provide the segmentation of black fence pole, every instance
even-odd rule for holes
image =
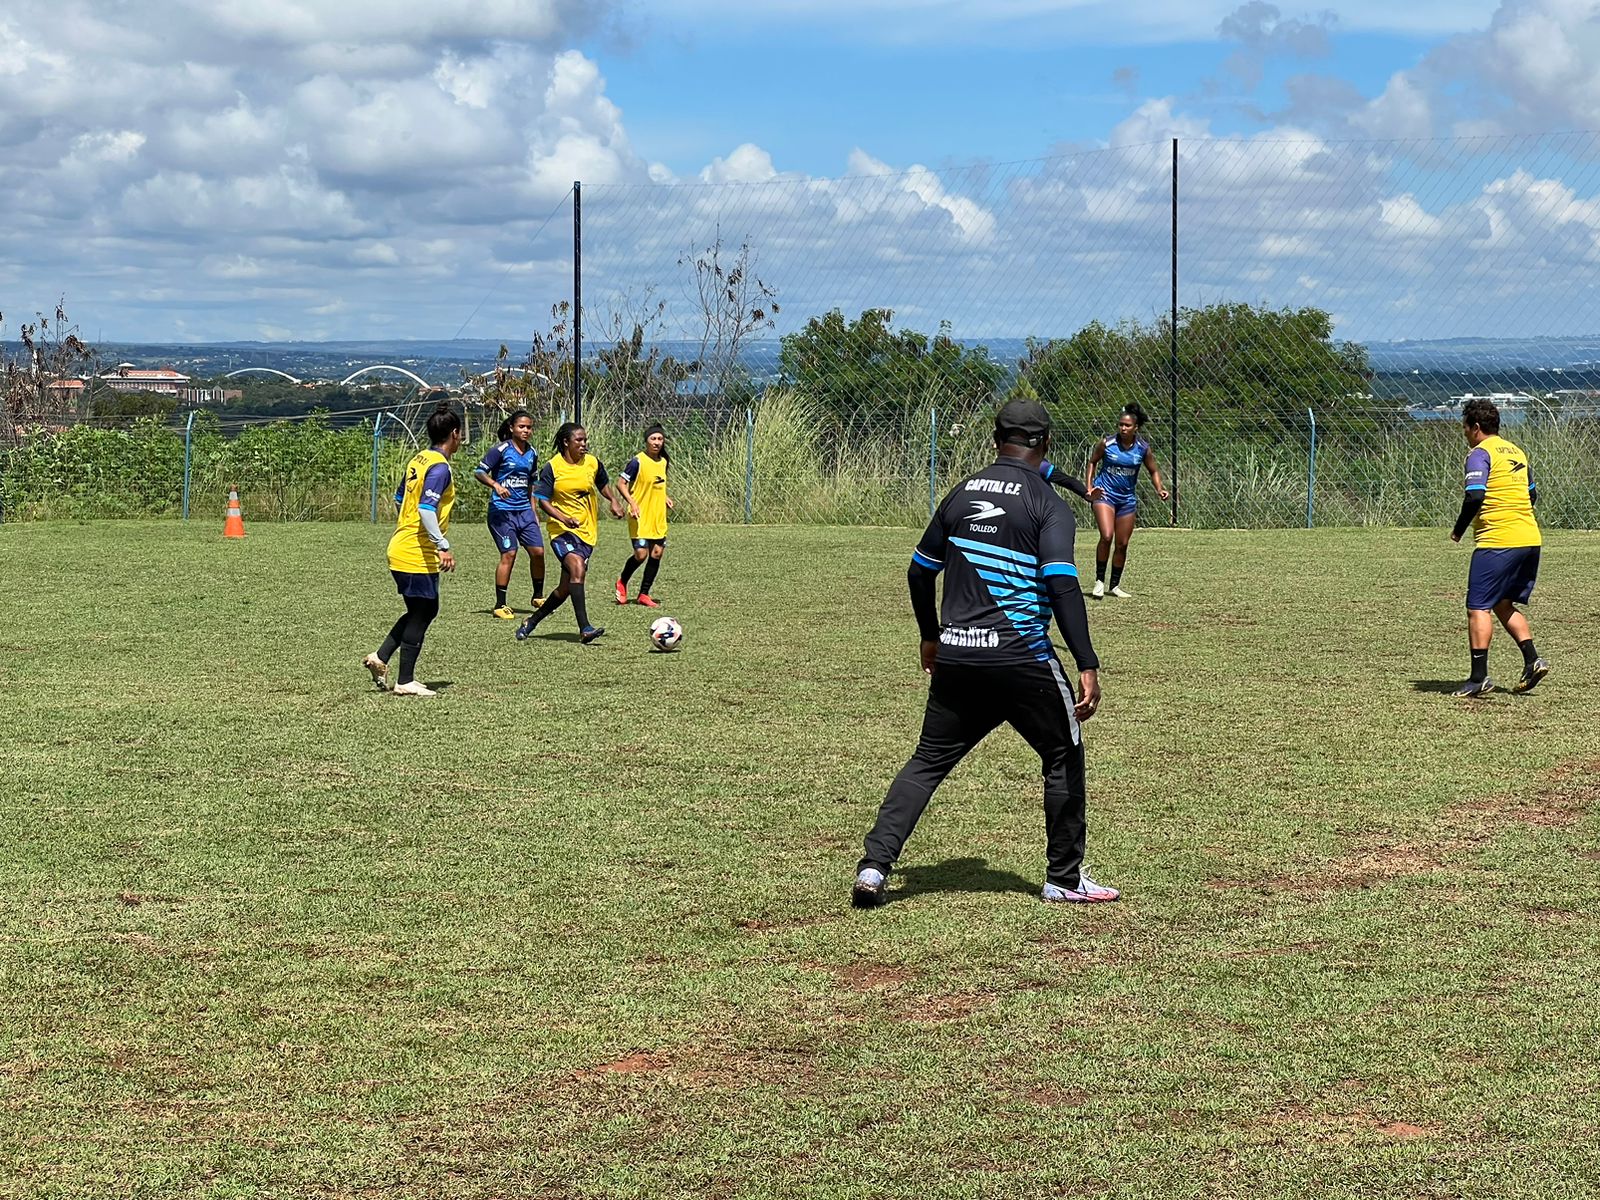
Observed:
[[[1178,216],[1179,194],[1178,180],[1179,160],[1178,138],[1172,138],[1171,196],[1171,305],[1169,339],[1169,390],[1171,445],[1171,524],[1177,526],[1179,518],[1179,420],[1178,397],[1178,335],[1179,237]]]
[[[573,377],[572,384],[573,422],[582,425],[582,387],[581,370],[582,348],[582,289],[581,250],[582,244],[581,221],[581,181],[573,181],[573,229],[574,251],[573,314]]]

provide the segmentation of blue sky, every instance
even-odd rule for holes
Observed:
[[[743,141],[759,144],[784,168],[822,176],[843,174],[847,152],[858,145],[881,158],[936,167],[1041,157],[1062,144],[1096,144],[1144,97],[1164,95],[1189,97],[1188,109],[1214,117],[1218,134],[1249,133],[1264,127],[1240,110],[1249,103],[1270,112],[1284,107],[1283,80],[1312,66],[1369,96],[1379,95],[1391,74],[1418,61],[1437,39],[1373,32],[1339,32],[1330,38],[1331,55],[1314,63],[1270,61],[1260,87],[1248,92],[1221,68],[1231,49],[1216,38],[1181,41],[1027,46],[853,43],[825,30],[786,31],[780,48],[759,32],[718,31],[702,27],[681,38],[637,43],[627,52],[605,57],[609,94],[621,107],[637,146],[686,176]],[[1134,73],[1119,83],[1118,69]]]
[[[652,300],[666,305],[664,335],[693,332],[684,261],[717,237],[749,243],[783,307],[776,334],[829,307],[887,306],[922,329],[947,321],[962,336],[1059,336],[1086,321],[1150,317],[1165,294],[1167,139],[1183,139],[1184,304],[1228,299],[1325,308],[1348,337],[1421,337],[1589,330],[1587,299],[1600,255],[1600,146],[1593,137],[1553,141],[1555,131],[1600,130],[1600,0],[1357,1],[1307,11],[1255,0],[987,0],[346,0],[282,0],[267,6],[223,6],[208,0],[61,0],[49,33],[0,13],[0,182],[10,214],[0,233],[0,308],[10,321],[64,299],[81,326],[117,340],[192,341],[477,336],[524,342],[571,289],[564,196],[574,177],[585,181],[585,290],[591,330]]]

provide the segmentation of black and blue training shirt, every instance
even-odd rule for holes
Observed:
[[[938,637],[940,662],[969,665],[1012,665],[1055,660],[1048,629],[1053,611],[1060,620],[1064,637],[1079,669],[1097,669],[1074,560],[1075,521],[1070,508],[1038,471],[1017,457],[1005,457],[960,483],[944,498],[914,551],[913,562],[927,570],[944,572]]]

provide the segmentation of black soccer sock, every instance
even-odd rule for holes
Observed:
[[[571,598],[580,631],[590,628],[586,602],[585,586],[582,582],[574,582],[569,585]]]
[[[625,584],[629,581],[640,565],[640,560],[630,555],[619,577],[621,582]],[[647,591],[648,585],[645,586]]]
[[[1113,566],[1111,574],[1110,585],[1113,589],[1119,586],[1122,578],[1125,566]]]
[[[496,602],[496,608],[501,608],[506,606],[507,601],[506,597],[507,587],[497,584],[495,588]]]
[[[400,616],[396,621],[376,653],[378,658],[387,664],[392,658],[401,643],[406,625],[409,619],[409,613]]]
[[[401,685],[413,682],[415,666],[421,647],[420,643],[405,642],[400,645],[400,653],[397,683]]]
[[[532,581],[533,602],[536,607],[543,601],[545,578],[543,571],[544,557],[540,555],[530,563],[530,573]]]
[[[1525,668],[1531,668],[1538,657],[1532,638],[1517,643],[1523,655]]]
[[[650,593],[659,569],[660,560],[652,556],[647,563],[640,588],[640,594],[645,595]]]
[[[1468,682],[1481,682],[1487,678],[1488,668],[1488,655],[1490,651],[1486,648],[1482,650],[1471,650],[1471,673]]]
[[[1096,580],[1104,583],[1109,559],[1097,557],[1096,562]]]

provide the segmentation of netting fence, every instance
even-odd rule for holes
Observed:
[[[1463,401],[1489,395],[1535,464],[1546,524],[1600,526],[1600,501],[1586,483],[1600,440],[1600,325],[1593,302],[1600,249],[1600,134],[1434,141],[1161,140],[1014,163],[891,172],[863,158],[857,174],[831,181],[776,175],[758,156],[718,162],[698,183],[582,185],[572,227],[556,222],[525,249],[552,316],[498,372],[464,386],[481,437],[501,408],[532,408],[540,441],[577,406],[602,458],[620,464],[653,420],[668,426],[681,520],[917,524],[934,497],[988,457],[991,412],[1008,395],[1038,396],[1057,416],[1053,458],[1076,474],[1129,401],[1148,412],[1145,433],[1175,497],[1164,505],[1143,485],[1142,521],[1200,527],[1447,523],[1458,505]],[[383,492],[409,447],[418,414],[376,426],[377,412],[259,427],[235,424],[220,410],[192,429],[155,422],[109,434],[91,424],[22,430],[0,473],[6,516],[182,511],[181,457],[188,448],[190,493],[214,498],[230,481],[260,492],[259,516],[371,518],[374,464]],[[82,469],[86,443],[109,435],[121,440],[112,466]],[[571,308],[574,233],[581,236],[581,308]],[[574,317],[582,316],[580,388],[573,389]]]

